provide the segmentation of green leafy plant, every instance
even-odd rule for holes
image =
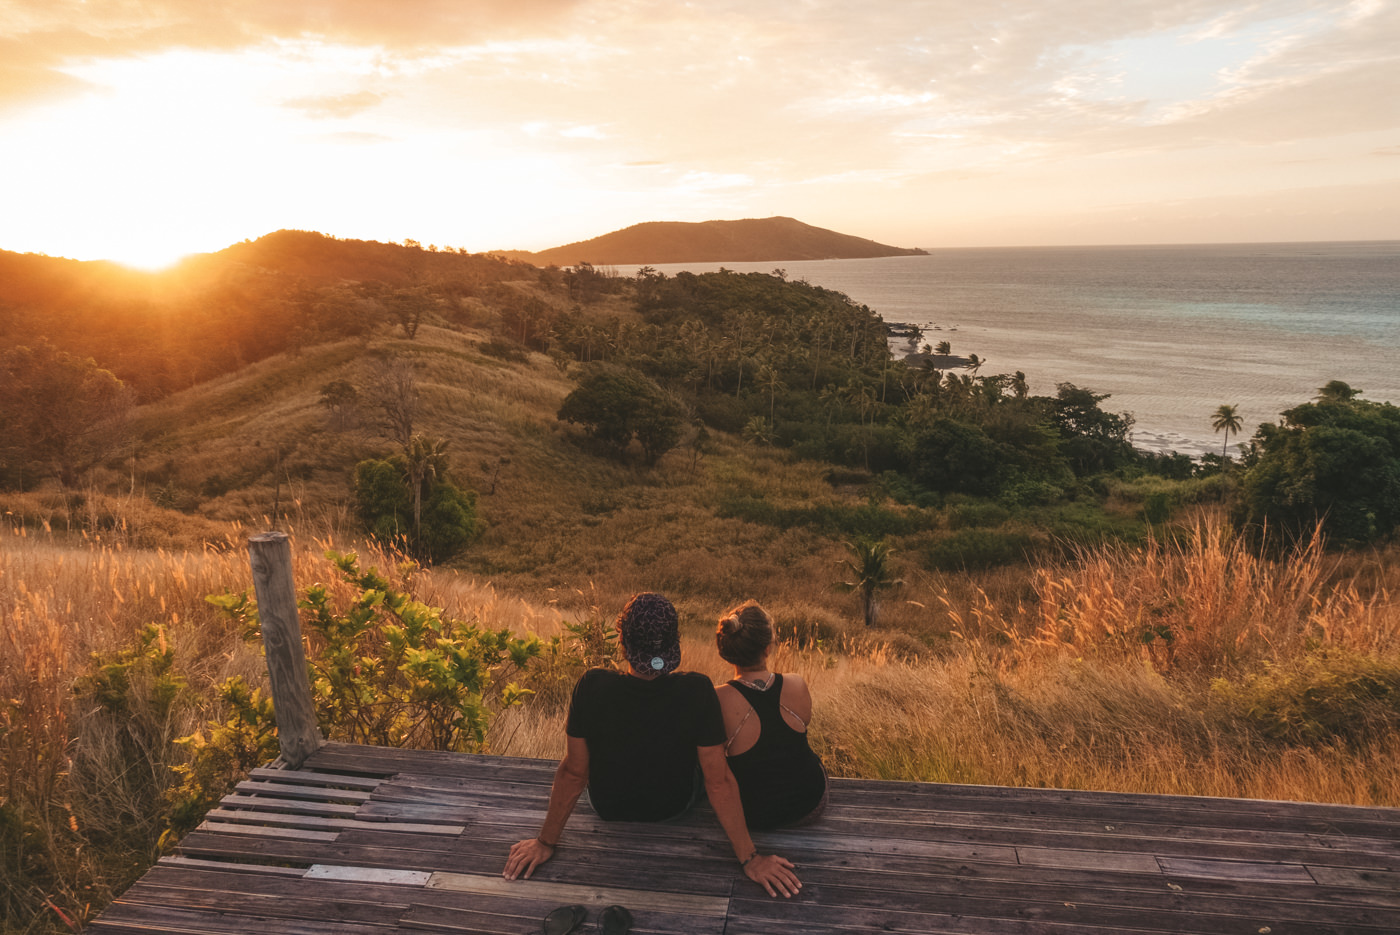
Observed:
[[[1338,741],[1356,743],[1400,729],[1400,662],[1336,649],[1317,650],[1286,666],[1274,665],[1237,683],[1218,678],[1212,685],[1212,694],[1265,736],[1290,744],[1311,744]]]
[[[330,586],[313,584],[300,602],[311,637],[308,670],[319,726],[328,740],[479,753],[484,750],[491,713],[519,703],[532,692],[507,679],[541,652],[538,638],[514,638],[507,629],[490,630],[473,621],[457,620],[397,589],[374,569],[362,570],[354,554],[326,553],[355,593],[343,607],[337,605]],[[189,752],[188,762],[175,768],[182,781],[171,797],[171,827],[177,831],[191,827],[225,790],[231,780],[277,756],[276,719],[271,699],[239,678],[231,678],[217,690],[225,715],[179,741]],[[245,592],[206,597],[240,627],[245,640],[259,639],[257,605]]]
[[[473,621],[459,621],[399,590],[375,569],[361,570],[356,555],[327,552],[327,556],[357,592],[343,609],[336,606],[330,586],[313,584],[300,603],[305,612],[304,621],[314,635],[309,667],[312,692],[322,730],[329,739],[389,746],[477,752],[483,749],[491,712],[517,703],[529,693],[508,679],[541,651],[538,638],[513,638],[507,629],[490,630]],[[251,633],[257,608],[245,595],[210,598]]]

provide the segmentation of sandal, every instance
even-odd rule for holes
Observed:
[[[629,910],[621,906],[614,905],[605,908],[600,918],[599,931],[604,935],[627,935],[630,931],[634,920]]]
[[[586,917],[587,911],[584,906],[575,905],[559,907],[551,911],[545,918],[543,924],[544,935],[569,935],[577,930]]]

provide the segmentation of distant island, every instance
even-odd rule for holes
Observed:
[[[646,222],[588,240],[536,252],[499,251],[499,255],[541,266],[570,266],[585,262],[595,265],[652,264],[714,262],[758,262],[862,258],[927,255],[923,249],[897,247],[809,225],[788,217],[773,217],[764,219],[720,220],[701,222]]]

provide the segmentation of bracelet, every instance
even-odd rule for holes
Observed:
[[[746,868],[750,862],[759,856],[759,851],[755,848],[753,852],[745,859],[741,863],[741,867]]]
[[[557,843],[551,843],[544,840],[542,836],[537,836],[536,839],[538,842],[552,849],[557,849],[558,845]]]

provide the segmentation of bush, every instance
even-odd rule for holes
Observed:
[[[1358,745],[1389,732],[1400,730],[1400,662],[1334,649],[1312,651],[1290,666],[1269,666],[1264,673],[1251,675],[1238,683],[1216,679],[1211,688],[1216,698],[1265,736],[1285,743],[1303,745],[1337,740]]]
[[[459,488],[445,475],[426,478],[418,528],[415,536],[411,489],[406,478],[406,467],[403,457],[396,455],[388,459],[363,461],[356,465],[354,494],[356,513],[371,535],[390,546],[400,548],[425,561],[442,562],[457,554],[481,534],[484,525],[476,514],[476,493]]]
[[[925,553],[929,568],[943,571],[978,570],[1024,562],[1030,558],[1036,547],[1035,539],[1023,532],[982,529],[961,529],[933,543]]]
[[[1011,519],[1011,512],[1005,507],[995,502],[982,500],[967,500],[962,502],[950,503],[945,514],[947,524],[952,530],[976,527],[994,527],[999,526]]]
[[[1336,384],[1341,391],[1284,412],[1281,424],[1263,423],[1252,441],[1257,457],[1244,478],[1243,522],[1278,529],[1295,538],[1307,537],[1319,523],[1328,537],[1343,544],[1365,543],[1390,535],[1400,524],[1400,407],[1362,400],[1346,384]]]

